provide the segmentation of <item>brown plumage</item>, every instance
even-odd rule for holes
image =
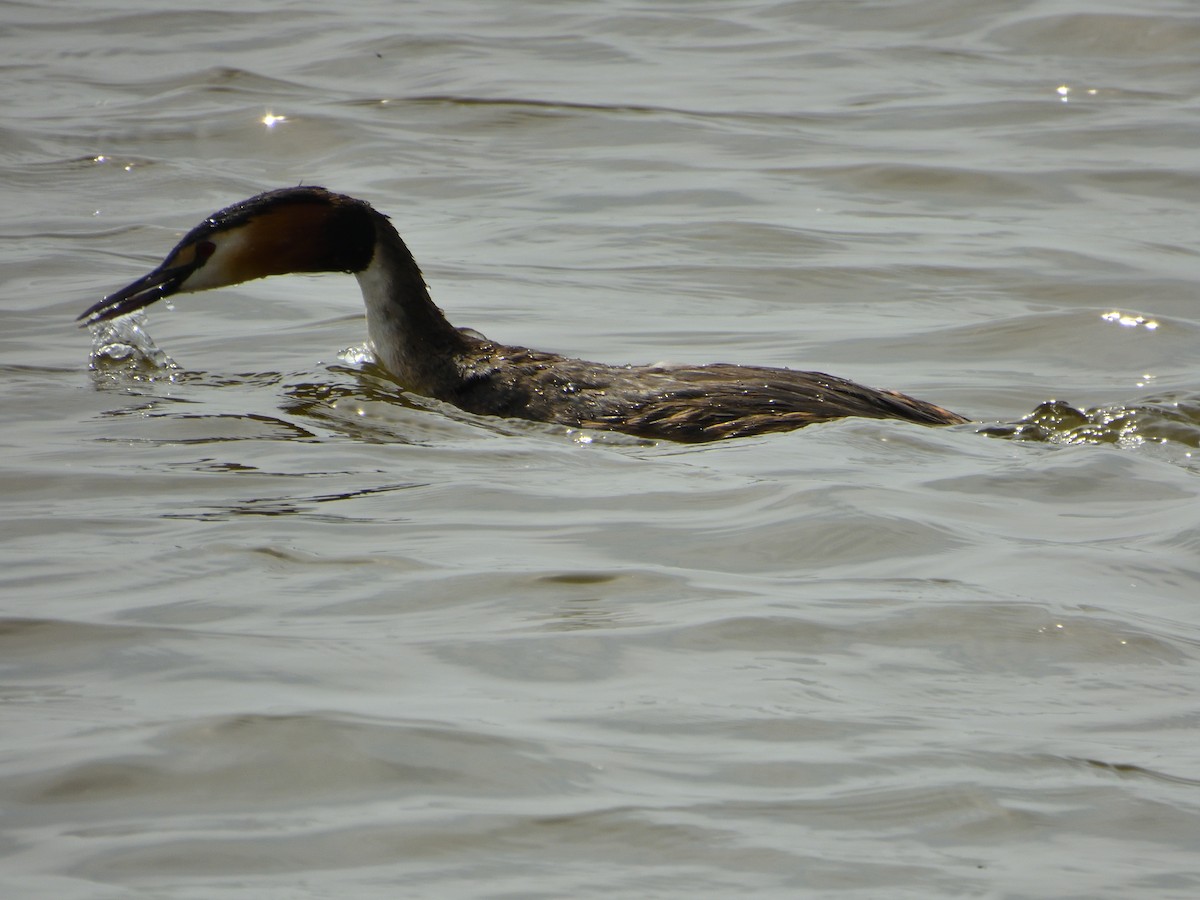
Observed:
[[[933,425],[959,424],[969,420],[941,407],[891,391],[882,391],[822,373],[726,364],[691,366],[618,366],[595,363],[493,342],[452,326],[431,299],[416,262],[387,218],[364,202],[312,186],[270,191],[219,211],[188,233],[157,269],[93,306],[78,318],[89,325],[132,312],[174,293],[198,291],[288,272],[344,271],[357,275],[366,306],[368,331],[377,360],[405,387],[475,413],[618,431],[649,438],[694,442],[789,430],[817,422],[852,416],[902,420]]]

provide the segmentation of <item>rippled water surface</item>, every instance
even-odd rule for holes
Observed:
[[[851,0],[845,2],[299,3],[180,9],[133,1],[7,3],[0,16],[6,106],[0,120],[2,490],[0,543],[0,893],[20,898],[627,897],[1192,898],[1200,894],[1200,508],[1195,453],[1200,444],[1199,10],[1190,2]],[[858,419],[721,444],[682,446],[471,416],[408,392],[362,360],[363,310],[354,280],[338,275],[271,279],[155,307],[128,340],[144,352],[95,359],[74,315],[155,265],[183,232],[217,209],[263,189],[305,182],[364,197],[393,217],[451,319],[501,340],[613,362],[745,362],[822,370],[911,393],[977,419],[949,430]]]

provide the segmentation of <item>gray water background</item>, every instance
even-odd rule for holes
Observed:
[[[1200,891],[1200,520],[1194,451],[1199,444],[1200,10],[1192,2],[767,2],[245,3],[180,9],[149,2],[35,2],[0,8],[5,104],[0,116],[0,416],[0,894],[20,898],[567,897],[1194,898]],[[412,395],[356,360],[365,335],[356,284],[344,276],[274,278],[153,308],[143,328],[179,369],[89,363],[90,339],[72,317],[148,269],[203,216],[260,190],[304,182],[364,197],[394,218],[451,320],[501,340],[607,361],[743,362],[822,370],[933,400],[983,423],[945,430],[855,419],[781,435],[687,448],[471,416]]]

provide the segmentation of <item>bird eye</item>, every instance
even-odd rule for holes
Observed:
[[[201,264],[207,261],[215,251],[216,247],[214,243],[207,241],[201,241],[196,244],[194,250],[196,263]]]

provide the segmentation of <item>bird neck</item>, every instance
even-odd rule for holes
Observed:
[[[431,299],[421,273],[409,250],[390,223],[379,215],[376,221],[376,243],[370,264],[356,274],[366,307],[368,334],[377,360],[406,386],[419,392],[437,394],[436,387],[455,377],[454,355],[465,347],[465,339],[450,323]]]

